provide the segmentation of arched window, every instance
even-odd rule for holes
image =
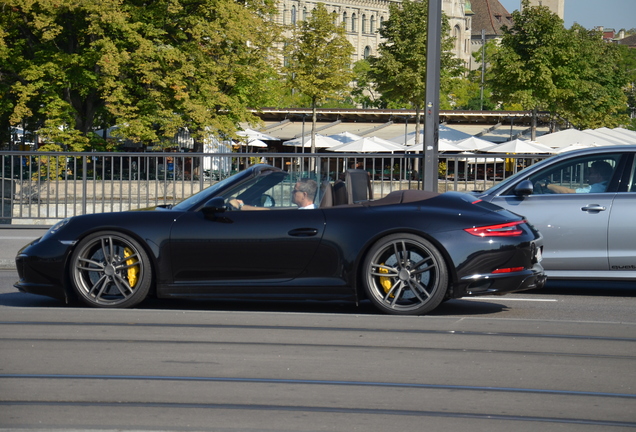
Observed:
[[[352,32],[356,32],[357,29],[356,14],[354,13],[351,18],[351,30]]]
[[[366,59],[368,59],[369,58],[371,54],[371,50],[370,46],[366,46],[364,50],[363,58]]]
[[[343,15],[343,21],[342,21],[344,25],[345,30],[348,29],[348,17],[347,12],[344,12]]]
[[[453,36],[455,40],[455,53],[457,54],[461,52],[462,41],[461,40],[461,31],[460,26],[456,25],[453,32]]]
[[[384,18],[382,15],[380,18],[379,27],[381,28],[383,24],[384,20]]]
[[[375,28],[375,16],[371,16],[370,23],[370,33],[375,33],[376,29]]]
[[[297,18],[297,13],[296,6],[294,5],[291,10],[291,24],[294,25],[296,24]]]
[[[303,9],[302,17],[303,21],[306,21],[307,19],[307,9],[305,6]]]
[[[362,29],[361,27],[362,33],[367,33],[367,21],[366,14],[363,14],[362,17]]]

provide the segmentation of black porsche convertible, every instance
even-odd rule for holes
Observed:
[[[174,206],[160,207],[153,210],[83,215],[62,220],[41,237],[19,251],[16,258],[19,280],[15,285],[21,291],[50,296],[70,302],[77,299],[91,306],[114,308],[134,307],[150,295],[162,298],[292,298],[369,300],[382,311],[393,314],[426,314],[446,299],[497,293],[506,293],[541,287],[546,281],[541,263],[542,237],[523,217],[467,194],[451,192],[440,194],[416,190],[395,191],[375,200],[367,171],[349,169],[342,180],[316,182],[315,209],[299,211],[291,197],[299,179],[286,171],[261,163],[223,180]],[[249,208],[270,211],[245,211]]]

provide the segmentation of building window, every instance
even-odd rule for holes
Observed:
[[[357,26],[356,18],[356,14],[354,13],[351,18],[351,30],[352,32],[356,32]]]
[[[306,21],[307,19],[307,9],[305,6],[303,9],[302,17],[303,21]]]
[[[296,10],[296,6],[294,5],[291,10],[291,23],[292,25],[296,25],[297,15],[296,16],[297,11]]]
[[[371,50],[370,46],[366,46],[364,50],[363,58],[366,59],[368,59],[371,55]]]
[[[342,21],[345,28],[345,31],[348,27],[348,16],[346,12],[344,12],[343,15],[343,21]]]
[[[453,36],[455,40],[455,52],[460,54],[461,50],[461,30],[459,26],[455,26],[454,29]]]
[[[370,33],[375,33],[376,29],[375,28],[375,16],[371,16],[370,23]]]
[[[363,14],[362,17],[362,33],[367,33],[367,21],[366,14]]]

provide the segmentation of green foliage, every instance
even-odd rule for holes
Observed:
[[[318,3],[308,19],[293,28],[292,36],[287,42],[285,53],[288,64],[284,69],[290,84],[291,88],[309,97],[314,105],[322,102],[330,98],[335,99],[344,97],[348,92],[348,86],[353,77],[351,70],[351,56],[355,50],[346,38],[343,25],[333,24],[337,16],[329,13],[323,3]]]
[[[566,30],[561,19],[544,6],[531,6],[524,0],[522,10],[513,12],[513,27],[505,29],[500,49],[496,51],[491,59],[492,66],[488,76],[488,81],[493,90],[493,97],[495,101],[509,107],[515,104],[523,109],[546,110],[565,118],[580,128],[610,127],[620,125],[626,119],[619,114],[624,110],[626,100],[622,90],[626,83],[624,74],[618,66],[620,58],[616,45],[605,43],[597,32],[590,32],[576,24],[571,30]]]
[[[345,98],[350,90],[349,84],[353,78],[353,74],[351,70],[351,57],[355,48],[346,40],[344,25],[335,24],[337,17],[336,13],[329,13],[323,3],[318,3],[316,7],[306,21],[302,21],[292,29],[292,37],[287,41],[284,53],[287,64],[284,69],[291,88],[310,99],[313,112],[312,125],[312,138],[316,128],[316,109],[318,105],[329,100],[337,100]],[[313,138],[311,152],[315,152],[315,148]]]
[[[428,16],[428,2],[414,2],[407,0],[399,4],[390,4],[390,18],[384,22],[380,30],[380,34],[385,40],[379,46],[379,56],[370,58],[371,69],[369,74],[384,99],[396,102],[406,102],[415,108],[424,106],[426,93],[427,26]],[[442,23],[441,62],[440,79],[442,89],[454,77],[460,76],[464,71],[461,60],[454,57],[451,51],[454,45],[454,39],[448,36],[449,32],[449,26],[447,17],[443,16]]]
[[[419,129],[421,110],[425,105],[426,91],[426,77],[428,2],[420,2],[405,0],[400,4],[394,3],[389,6],[390,18],[383,23],[380,33],[384,40],[378,47],[379,56],[369,58],[370,68],[367,74],[368,80],[374,83],[376,91],[382,95],[381,101],[375,105],[391,108],[409,107],[416,110],[416,129]],[[452,79],[461,75],[464,70],[461,60],[454,57],[451,51],[455,42],[449,35],[449,26],[447,17],[443,16],[441,30],[442,38],[441,45],[440,94],[443,101],[452,86]]]
[[[355,75],[353,88],[351,92],[351,95],[356,104],[363,106],[365,108],[378,108],[382,107],[382,101],[379,94],[375,91],[374,84],[370,76],[371,66],[368,60],[364,59],[358,61],[354,64],[353,71],[354,75]]]
[[[277,36],[277,28],[268,21],[268,15],[275,12],[273,0],[247,0],[240,2],[229,0],[160,0],[149,2],[124,0],[5,0],[0,20],[0,116],[3,126],[25,124],[29,130],[37,130],[46,141],[63,143],[66,148],[84,148],[89,145],[88,133],[97,126],[118,124],[120,133],[135,141],[154,142],[173,136],[180,127],[187,126],[196,135],[201,136],[211,131],[232,135],[239,122],[256,120],[249,111],[250,106],[260,106],[265,94],[262,85],[272,73],[271,47]]]

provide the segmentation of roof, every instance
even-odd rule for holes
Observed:
[[[471,34],[474,36],[480,36],[483,28],[487,37],[501,36],[503,33],[501,29],[504,26],[511,26],[513,22],[511,15],[498,0],[471,0],[471,8],[475,15],[472,16],[472,27]]]
[[[616,41],[618,44],[627,45],[630,47],[636,47],[636,34],[634,35],[628,36],[622,39]]]
[[[407,133],[413,133],[415,129],[415,110],[365,109],[319,109],[317,113],[317,133],[328,136],[348,132],[367,137],[376,136],[380,138],[392,140]],[[502,142],[510,140],[514,136],[526,136],[529,132],[533,113],[529,111],[451,111],[441,110],[439,114],[440,123],[451,129],[455,129],[494,142]],[[264,108],[253,112],[262,121],[260,131],[284,141],[308,134],[311,130],[311,109],[293,108],[284,109]],[[540,112],[538,118],[538,134],[546,133],[550,115]],[[422,114],[421,126],[423,129],[425,120]]]

